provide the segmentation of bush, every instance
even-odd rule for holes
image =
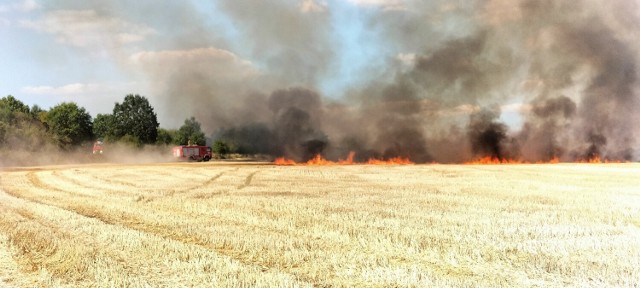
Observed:
[[[135,148],[142,148],[144,143],[138,138],[135,136],[127,134],[120,138],[119,142],[125,145]]]
[[[160,128],[159,127],[158,132],[156,144],[167,145],[174,143],[176,136],[176,130]]]
[[[93,137],[92,121],[91,117],[84,108],[80,107],[75,103],[62,103],[52,108],[46,115],[46,122],[55,139],[61,147],[68,148],[73,145],[78,145],[85,141],[91,140]]]
[[[187,145],[189,142],[193,145],[206,145],[206,139],[204,134],[201,130],[200,122],[196,121],[194,117],[192,117],[185,120],[184,124],[178,129],[174,138],[174,143],[178,145]]]
[[[146,98],[141,95],[126,95],[122,104],[116,103],[113,110],[112,118],[105,121],[108,126],[116,138],[124,137],[127,135],[135,136],[138,142],[146,144],[151,144],[157,142],[157,129],[159,125],[156,114]]]
[[[213,152],[221,157],[222,157],[230,152],[229,145],[222,141],[218,140],[216,140],[213,144],[212,150]]]
[[[8,129],[8,125],[3,122],[0,122],[0,143],[3,143],[5,139],[5,135],[6,135]]]

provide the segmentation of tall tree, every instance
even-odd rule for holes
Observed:
[[[2,121],[0,121],[0,144],[4,143],[5,139],[5,134],[6,136],[8,129],[9,131],[9,125]]]
[[[14,117],[13,113],[8,104],[0,100],[0,122],[1,122],[7,125],[12,122]]]
[[[29,107],[25,104],[11,95],[6,96],[0,99],[0,100],[7,108],[13,112],[19,112],[23,113],[28,114],[30,111]]]
[[[35,105],[33,110],[30,110],[28,106],[13,96],[9,95],[0,99],[0,143],[20,143],[20,149],[30,150],[50,142],[53,138],[51,133],[47,133],[45,118],[46,112]]]
[[[157,142],[155,143],[160,144],[168,145],[174,143],[177,132],[177,130],[173,129],[169,129],[159,128],[158,131]]]
[[[4,122],[6,125],[15,124],[16,118],[20,118],[21,114],[25,115],[29,113],[29,107],[19,100],[12,96],[10,95],[0,98],[0,121]]]
[[[114,135],[118,138],[124,137],[126,135],[137,138],[141,142],[145,144],[155,143],[157,138],[157,130],[159,125],[156,114],[153,108],[145,97],[138,95],[133,95],[129,94],[125,98],[122,104],[116,102],[113,112],[113,117]]]
[[[54,107],[46,114],[46,122],[54,138],[61,147],[68,147],[72,145],[77,145],[85,141],[91,140],[93,138],[91,117],[84,108],[77,106],[77,104],[65,102]]]
[[[106,140],[114,140],[115,134],[114,119],[113,115],[109,114],[97,114],[93,121],[93,133],[95,137]]]
[[[37,120],[44,121],[47,111],[43,109],[39,106],[36,104],[35,104],[31,107],[30,111],[31,117],[35,120]]]
[[[200,122],[196,121],[194,117],[192,117],[185,120],[184,124],[180,127],[176,134],[175,140],[175,144],[184,145],[190,143],[196,145],[206,145],[206,139],[204,134],[201,130]]]

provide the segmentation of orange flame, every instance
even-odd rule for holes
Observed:
[[[285,157],[279,157],[274,160],[274,164],[279,165],[296,165],[296,162],[292,160],[284,158]]]
[[[316,165],[321,166],[332,165],[336,164],[335,162],[324,159],[320,154],[317,154],[315,157],[309,160],[304,164],[309,165]]]
[[[348,156],[346,160],[340,160],[336,163],[338,164],[343,165],[348,165],[355,164],[353,160],[354,156],[355,156],[355,152],[351,151],[353,152],[349,152]]]
[[[337,161],[333,161],[325,159],[319,154],[306,162],[300,163],[296,162],[293,160],[282,157],[277,158],[273,161],[275,165],[287,165],[291,166],[296,165],[323,166],[332,165],[352,165],[356,164],[375,165],[409,165],[416,164],[407,158],[401,157],[395,157],[385,160],[373,158],[370,159],[365,162],[354,162],[355,152],[349,152],[347,159],[341,159]],[[540,161],[532,162],[516,159],[503,159],[487,156],[463,163],[469,165],[489,165],[512,164],[555,164],[562,163],[558,157],[554,157],[546,161]],[[614,163],[624,163],[626,161],[602,159],[598,156],[596,156],[589,159],[578,160],[573,163],[601,164]],[[435,161],[430,164],[437,164]]]
[[[371,159],[369,159],[366,163],[366,164],[377,165],[405,165],[416,164],[407,158],[398,157],[394,157],[387,160]]]
[[[585,159],[577,161],[577,163],[599,164],[621,163],[627,163],[628,161],[615,160],[603,159],[596,155],[596,156],[593,157],[588,159]]]
[[[560,159],[556,156],[547,161],[542,161],[530,162],[521,160],[511,159],[500,159],[493,157],[487,156],[474,160],[463,163],[476,165],[481,164],[529,164],[556,164],[561,163]],[[575,163],[600,164],[615,163],[626,163],[623,161],[602,159],[598,156],[595,156],[589,159],[577,160],[576,159]]]
[[[337,161],[331,161],[324,158],[319,154],[314,157],[306,162],[302,163],[298,163],[293,160],[282,157],[275,159],[274,164],[279,165],[305,165],[316,166],[339,165],[368,164],[371,165],[404,165],[415,164],[407,158],[400,157],[396,157],[386,160],[374,159],[370,159],[366,162],[360,163],[354,161],[355,152],[349,152],[347,159],[341,159]]]
[[[488,156],[477,159],[463,163],[466,164],[474,165],[483,164],[488,164],[492,165],[501,164],[526,164],[526,162],[521,160],[509,159],[501,159],[489,156]]]

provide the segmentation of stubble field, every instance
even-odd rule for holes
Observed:
[[[638,287],[640,280],[640,164],[472,165],[419,165],[397,166],[354,165],[340,166],[284,166],[218,163],[171,163],[138,165],[93,165],[6,169],[0,172],[0,286],[22,287],[234,287],[380,286],[453,287]]]

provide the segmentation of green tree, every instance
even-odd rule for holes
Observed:
[[[32,118],[32,119],[37,120],[43,121],[44,117],[45,118],[47,111],[43,109],[39,106],[36,104],[35,104],[31,107],[30,112],[29,112]]]
[[[206,139],[204,134],[201,130],[200,123],[196,121],[194,117],[186,119],[183,125],[177,131],[174,143],[178,145],[184,145],[190,142],[191,144],[196,145],[206,145]]]
[[[97,114],[93,121],[93,132],[94,136],[100,139],[108,140],[112,140],[115,136],[115,127],[114,123],[115,123],[113,115],[109,114]]]
[[[16,118],[29,113],[29,107],[19,100],[12,96],[10,95],[0,98],[0,121],[3,121],[6,125],[15,124]]]
[[[5,142],[5,137],[7,133],[9,127],[8,126],[5,122],[0,121],[0,144]]]
[[[29,114],[30,110],[29,107],[22,102],[11,95],[8,95],[8,96],[1,98],[0,101],[1,102],[8,107],[9,110],[13,112],[20,112],[25,114]]]
[[[58,144],[63,147],[68,147],[72,145],[77,145],[85,141],[91,140],[93,138],[91,117],[83,108],[76,105],[78,104],[65,102],[54,107],[46,114],[46,124],[48,125],[50,133],[51,133]]]
[[[119,139],[119,143],[124,143],[122,144],[128,145],[135,148],[141,148],[143,147],[143,143],[136,137],[128,134]]]
[[[161,144],[168,145],[173,143],[177,133],[177,131],[173,129],[169,129],[159,128],[158,131],[157,139],[156,144]]]
[[[13,113],[8,104],[2,101],[0,101],[0,122],[7,124],[7,125],[13,121],[14,117]]]
[[[213,134],[211,138],[223,141],[229,145],[230,153],[251,154],[277,154],[276,151],[278,150],[276,136],[265,124],[250,124],[244,126],[229,128],[224,128],[220,129]]]
[[[223,141],[219,140],[217,140],[213,143],[212,152],[222,157],[230,152],[230,149],[228,144]]]
[[[45,121],[43,117],[47,113],[35,105],[32,113],[28,106],[10,95],[0,99],[0,143],[20,143],[20,149],[22,149],[30,151],[48,143],[52,142],[53,138],[51,134],[47,132]]]
[[[134,137],[143,144],[148,144],[155,143],[157,139],[157,130],[159,125],[156,114],[153,108],[145,97],[138,95],[133,95],[129,94],[125,98],[122,104],[116,102],[113,112],[113,117],[114,137],[121,138],[127,135]]]

